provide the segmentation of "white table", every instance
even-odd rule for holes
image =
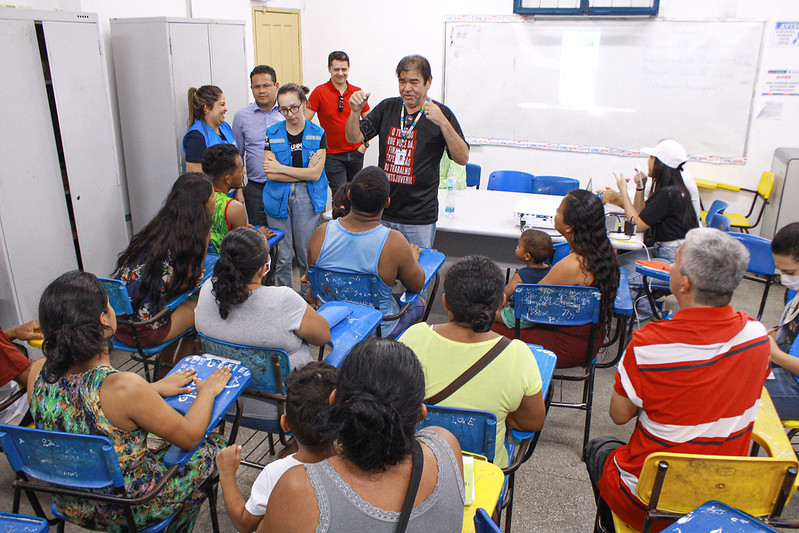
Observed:
[[[515,251],[521,231],[518,218],[514,216],[514,208],[521,199],[533,199],[541,205],[540,214],[554,214],[564,197],[558,196],[473,189],[455,190],[455,214],[451,218],[446,216],[445,209],[446,189],[439,189],[439,217],[437,222],[434,248],[445,254],[448,260],[456,260],[467,255],[478,254],[490,257],[503,268],[515,268],[520,266],[520,262],[515,256]],[[611,244],[616,248],[624,250],[640,248],[642,245],[638,236],[628,239],[625,235],[611,234]],[[549,234],[555,243],[566,240],[554,229],[538,228]],[[609,212],[619,211],[617,207],[609,205]]]

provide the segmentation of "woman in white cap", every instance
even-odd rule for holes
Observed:
[[[646,147],[640,150],[649,157],[647,174],[637,170],[633,178],[636,188],[634,197],[631,201],[627,192],[627,181],[621,173],[615,175],[619,191],[606,188],[602,195],[603,202],[613,204],[623,208],[627,219],[637,225],[637,232],[650,230],[646,239],[647,244],[653,243],[648,250],[636,250],[621,254],[619,258],[620,266],[626,269],[630,286],[640,286],[642,277],[635,272],[635,261],[651,258],[671,263],[688,230],[699,226],[698,214],[693,202],[691,191],[686,185],[687,180],[695,187],[692,178],[683,179],[682,170],[687,157],[685,149],[674,140],[665,139],[652,148]],[[653,178],[649,196],[645,197],[647,178]]]

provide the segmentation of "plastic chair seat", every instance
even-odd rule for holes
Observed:
[[[730,226],[735,227],[750,228],[751,225],[748,219],[742,214],[735,213],[725,214],[725,215],[730,221]]]
[[[560,196],[565,196],[572,190],[578,189],[580,185],[578,179],[558,176],[547,176],[537,175],[533,177],[532,192],[535,194],[542,194]]]
[[[285,351],[278,349],[251,347],[223,341],[197,333],[204,351],[210,354],[239,361],[252,372],[252,380],[241,397],[256,398],[275,402],[277,406],[275,416],[267,418],[255,417],[242,417],[239,425],[271,434],[269,443],[271,455],[275,453],[274,445],[271,439],[272,434],[277,434],[281,443],[284,447],[287,443],[284,432],[279,424],[279,419],[285,412],[285,401],[286,379],[291,369],[289,359]],[[255,467],[263,467],[258,463],[242,460],[243,465]],[[232,416],[229,412],[225,420],[232,420]]]
[[[378,293],[379,279],[375,274],[347,272],[323,269],[315,265],[309,265],[308,272],[312,297],[324,304],[335,301],[344,301],[379,309],[381,304]],[[435,298],[439,282],[438,272],[445,261],[444,254],[432,249],[422,249],[419,259],[419,263],[423,270],[425,275],[424,285],[419,293],[407,292],[400,297],[400,303],[402,307],[397,314],[383,317],[383,320],[393,320],[398,318],[406,312],[426,290],[430,283],[434,280],[433,286],[425,306],[425,310],[422,320],[426,320],[431,309],[431,304]],[[383,335],[380,325],[377,330],[379,335]]]
[[[36,517],[32,517],[23,515],[0,512],[0,531],[7,533],[46,533],[50,530],[46,519]]]
[[[534,176],[526,172],[511,170],[501,170],[490,173],[487,189],[500,191],[529,193],[533,193],[533,182]]]
[[[178,295],[169,300],[160,311],[149,320],[141,322],[136,322],[122,318],[134,313],[125,283],[117,279],[105,278],[98,278],[109,299],[109,303],[117,316],[117,323],[132,326],[135,335],[138,328],[145,327],[146,324],[168,317],[174,310],[199,289],[204,282],[212,276],[215,265],[219,255],[208,253],[205,258],[203,279],[194,289]],[[134,354],[131,358],[144,364],[145,376],[148,381],[152,381],[157,376],[160,365],[160,353],[167,347],[178,341],[188,334],[193,332],[194,328],[189,328],[185,332],[170,340],[152,347],[130,346],[113,337],[112,342],[113,349]],[[149,365],[151,356],[153,359],[153,372],[151,376]]]
[[[21,492],[26,492],[37,515],[44,517],[45,513],[35,494],[39,492],[68,495],[83,499],[123,506],[126,530],[137,531],[131,507],[145,503],[156,497],[180,468],[181,464],[173,464],[159,481],[145,493],[135,496],[127,496],[123,474],[111,440],[105,436],[49,431],[0,424],[0,443],[12,469],[16,472],[16,479],[12,484],[15,492],[13,512],[18,512]],[[209,500],[213,530],[218,532],[214,486],[216,478],[211,477],[204,483]],[[175,514],[169,517],[140,531],[161,531]],[[66,518],[56,509],[56,521],[61,521]],[[101,489],[109,489],[103,492],[97,492]]]
[[[657,452],[647,457],[640,474],[636,490],[637,496],[649,509],[643,531],[648,531],[652,519],[675,519],[690,512],[707,501],[722,499],[729,505],[758,517],[767,517],[766,522],[772,522],[779,527],[777,520],[789,498],[797,475],[798,460],[763,457],[738,457]]]
[[[586,362],[580,375],[564,374],[555,374],[553,378],[561,381],[580,381],[584,382],[582,400],[574,403],[562,402],[551,402],[551,406],[578,409],[586,412],[582,451],[589,440],[593,397],[593,390],[596,359],[594,355],[599,324],[601,294],[596,288],[580,286],[528,284],[517,284],[514,295],[515,338],[520,338],[522,320],[536,324],[542,324],[558,326],[579,326],[591,324],[590,336],[585,357]]]

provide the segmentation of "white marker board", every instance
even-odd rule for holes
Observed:
[[[454,111],[467,137],[584,146],[634,150],[667,137],[679,140],[690,153],[726,157],[744,157],[764,22],[632,20],[538,21],[447,22],[445,50],[445,103]]]

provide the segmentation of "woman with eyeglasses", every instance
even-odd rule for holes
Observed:
[[[195,311],[195,325],[199,333],[221,341],[255,347],[281,349],[287,353],[291,369],[299,368],[312,361],[309,344],[324,345],[330,340],[329,326],[326,320],[303,300],[291,287],[262,286],[262,280],[270,269],[270,259],[268,241],[258,230],[247,226],[234,229],[223,238],[219,258],[214,268],[213,276],[202,286]],[[254,405],[263,402],[247,400],[245,404],[245,416],[259,416],[265,410]]]
[[[305,119],[308,88],[291,83],[280,86],[277,96],[278,109],[287,119],[283,122],[279,122],[266,129],[264,167],[267,177],[263,195],[264,208],[271,226],[286,231],[276,267],[277,279],[281,286],[293,287],[292,261],[296,254],[300,273],[304,274],[307,269],[307,250],[311,235],[318,224],[318,216],[326,208],[328,183],[324,171],[324,167],[327,144],[324,130],[319,126]]]

